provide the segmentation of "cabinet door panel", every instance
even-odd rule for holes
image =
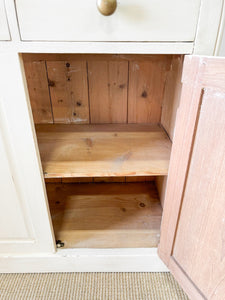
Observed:
[[[5,9],[4,2],[4,0],[0,0],[0,40],[4,40],[7,41],[11,39],[10,36],[7,20]]]
[[[0,202],[1,206],[0,215],[0,253],[9,254],[19,254],[45,252],[54,252],[55,248],[50,219],[47,205],[45,188],[43,179],[41,175],[41,166],[37,150],[36,141],[34,130],[31,120],[31,115],[23,73],[23,68],[17,53],[8,53],[6,54],[0,54],[0,63],[1,67],[0,72]]]
[[[1,202],[0,217],[0,241],[5,240],[10,241],[14,241],[22,239],[29,239],[29,234],[27,226],[21,210],[20,201],[19,197],[18,192],[14,183],[14,180],[11,173],[10,166],[2,135],[0,132],[0,156],[1,160],[0,175],[0,185],[1,197],[0,204]]]
[[[192,299],[223,299],[225,292],[225,185],[225,65],[225,59],[217,58],[186,57],[183,74],[183,88],[175,132],[174,148],[172,154],[162,226],[162,232],[159,250],[159,254]]]

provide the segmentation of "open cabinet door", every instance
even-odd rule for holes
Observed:
[[[185,56],[182,80],[183,85],[180,106],[178,110],[174,139],[174,143],[171,158],[161,231],[161,237],[159,249],[159,255],[166,264],[191,299],[225,299],[225,58]]]

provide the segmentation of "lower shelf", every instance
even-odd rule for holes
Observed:
[[[79,184],[56,184],[50,183],[46,184],[49,203],[56,240],[60,240],[65,243],[65,248],[128,248],[151,247],[157,247],[159,242],[162,211],[154,181],[147,183],[101,183]]]
[[[125,124],[77,125],[49,124],[51,125],[37,125],[36,128],[39,147],[44,174],[45,178],[68,177],[78,177],[141,176],[167,175],[169,163],[171,147],[171,143],[165,131],[157,125]]]

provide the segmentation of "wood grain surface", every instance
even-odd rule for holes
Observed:
[[[45,177],[85,177],[140,176],[166,175],[168,170],[171,146],[171,143],[163,129],[156,125],[133,125],[129,124],[111,125],[61,125],[37,125],[36,128],[39,147],[43,169]]]
[[[65,243],[65,248],[117,248],[130,247],[134,248],[139,247],[157,247],[159,239],[162,210],[154,182],[148,183],[103,183],[81,184],[47,184],[47,191],[56,239],[60,240]]]

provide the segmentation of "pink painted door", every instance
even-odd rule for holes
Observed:
[[[171,158],[161,230],[161,238],[158,251],[160,256],[174,275],[191,299],[225,299],[225,58],[190,56],[185,56],[182,80],[183,85],[182,90],[180,107],[178,109],[174,141]]]

